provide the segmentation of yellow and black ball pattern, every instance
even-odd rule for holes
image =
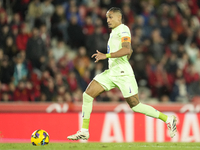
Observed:
[[[31,136],[31,141],[32,145],[37,146],[41,146],[48,145],[49,141],[49,136],[47,132],[43,130],[39,129],[41,130],[38,130],[34,131],[32,135]]]

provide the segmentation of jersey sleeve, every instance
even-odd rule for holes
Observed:
[[[120,33],[119,34],[121,39],[121,43],[126,42],[132,43],[131,42],[131,36],[129,28],[126,26],[125,26],[119,30]]]

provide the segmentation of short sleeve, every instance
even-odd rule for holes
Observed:
[[[131,44],[131,37],[129,28],[126,26],[122,26],[124,27],[120,28],[119,33],[121,39],[121,43],[126,42],[130,42]]]
[[[130,33],[127,31],[122,31],[120,35],[122,39],[122,37],[128,37],[126,36],[130,37]]]

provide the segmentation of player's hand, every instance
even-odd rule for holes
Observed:
[[[96,61],[95,59],[95,63],[99,61],[100,60],[102,60],[107,59],[106,54],[104,54],[100,52],[97,50],[95,51],[98,52],[94,54],[90,57],[94,58],[95,56]]]

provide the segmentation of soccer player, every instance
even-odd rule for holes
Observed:
[[[83,98],[82,113],[83,122],[81,130],[75,134],[67,137],[70,140],[76,140],[80,139],[87,140],[89,137],[89,133],[88,128],[89,130],[90,115],[92,111],[93,99],[103,92],[108,91],[116,87],[120,89],[125,99],[129,105],[131,109],[135,112],[141,113],[151,117],[160,119],[165,122],[169,130],[171,138],[175,137],[176,129],[176,120],[177,120],[175,116],[168,116],[162,113],[150,106],[139,102],[138,93],[138,87],[134,75],[132,68],[129,63],[129,59],[132,53],[131,42],[131,36],[129,28],[126,25],[122,24],[122,13],[121,9],[115,7],[111,7],[106,14],[108,26],[112,29],[108,42],[107,49],[107,54],[103,54],[97,50],[95,54],[92,55],[92,59],[93,57],[97,60],[94,61],[97,62],[108,58],[109,65],[109,69],[98,75],[94,77],[94,78],[88,86],[86,90],[83,94]]]

